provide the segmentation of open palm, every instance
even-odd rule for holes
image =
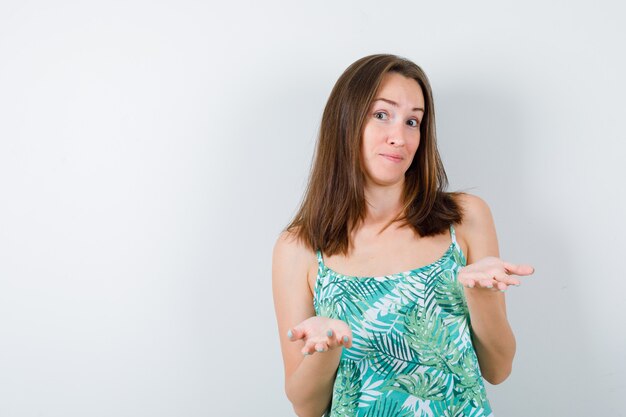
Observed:
[[[520,280],[513,276],[526,276],[534,273],[534,267],[522,264],[518,265],[506,262],[496,257],[485,257],[476,262],[466,266],[460,269],[457,278],[458,282],[464,286],[470,288],[478,287],[488,289],[504,291],[511,285],[516,286],[520,286]]]

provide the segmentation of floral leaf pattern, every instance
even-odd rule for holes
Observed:
[[[322,255],[318,250],[319,269],[314,294],[314,307],[317,315],[344,320],[353,330],[353,348],[343,350],[333,389],[332,402],[326,416],[334,417],[399,416],[493,417],[472,343],[469,316],[463,288],[457,281],[458,270],[467,262],[456,240],[452,224],[450,230],[452,242],[446,253],[438,260],[426,266],[402,273],[381,277],[355,277],[339,274],[324,265]]]

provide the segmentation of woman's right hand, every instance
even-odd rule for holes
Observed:
[[[305,344],[301,351],[304,355],[308,355],[318,352],[324,352],[337,347],[342,346],[348,348],[352,347],[352,333],[348,325],[344,321],[325,317],[314,316],[305,320],[299,324],[288,330],[287,335],[290,341],[303,340]]]

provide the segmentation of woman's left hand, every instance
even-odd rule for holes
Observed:
[[[476,287],[481,288],[504,291],[511,285],[520,286],[520,280],[510,275],[524,276],[534,274],[534,268],[529,265],[519,265],[508,263],[496,257],[484,257],[478,261],[464,267],[459,270],[457,280],[465,287],[472,288]]]

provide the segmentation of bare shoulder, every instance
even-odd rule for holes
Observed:
[[[462,241],[466,248],[466,253],[468,264],[476,260],[486,256],[499,256],[498,245],[494,221],[491,210],[486,201],[480,197],[468,193],[464,193],[457,196],[456,200],[462,208],[463,214],[463,218],[462,223],[455,227],[458,232],[458,238]]]
[[[480,197],[469,193],[462,193],[456,197],[456,201],[460,204],[464,214],[462,224],[471,228],[481,224],[481,223],[492,220],[492,214],[487,202]]]
[[[293,231],[283,231],[278,237],[275,243],[273,251],[272,263],[273,277],[280,280],[289,279],[296,277],[308,277],[308,272],[311,270],[312,266],[317,264],[317,260],[315,252],[305,244],[302,240],[298,238],[297,233]]]
[[[273,253],[273,258],[276,260],[285,260],[289,259],[298,261],[301,260],[310,260],[315,258],[315,252],[311,249],[300,239],[298,237],[296,231],[283,231],[278,237],[275,243]]]

